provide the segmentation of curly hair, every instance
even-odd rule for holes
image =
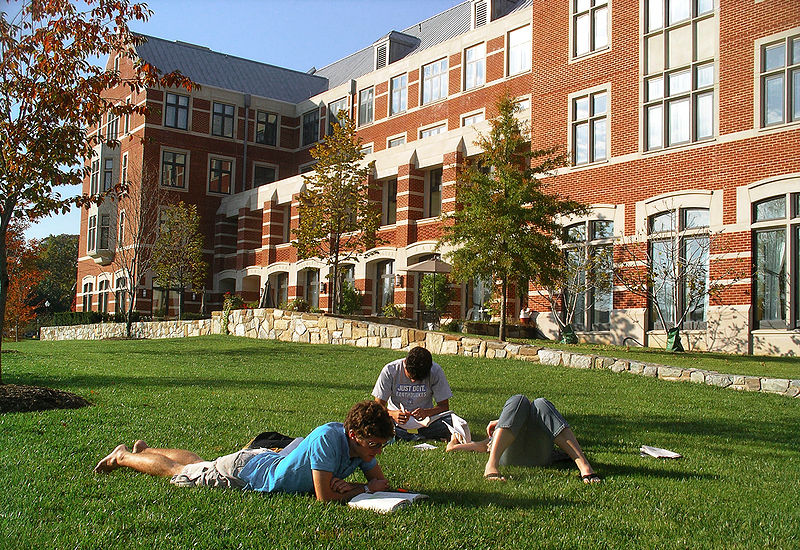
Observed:
[[[405,368],[409,376],[413,380],[423,380],[429,377],[432,366],[432,357],[430,352],[426,349],[418,346],[410,350],[407,355],[405,362]]]
[[[380,404],[375,401],[362,401],[354,405],[347,414],[344,423],[344,428],[346,433],[353,432],[355,436],[361,439],[373,438],[390,439],[394,436],[394,424],[386,409]]]

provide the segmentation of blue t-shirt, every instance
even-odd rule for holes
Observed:
[[[347,437],[342,423],[329,423],[315,428],[286,458],[272,452],[265,452],[252,457],[237,476],[247,484],[248,489],[264,492],[305,493],[314,492],[312,470],[331,472],[334,477],[345,479],[359,467],[365,472],[375,467],[378,462],[374,459],[366,463],[359,458],[350,456]]]

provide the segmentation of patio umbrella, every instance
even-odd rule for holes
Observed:
[[[435,290],[435,278],[437,273],[449,273],[453,270],[451,265],[437,258],[427,260],[411,265],[406,268],[406,272],[429,273],[433,273],[433,284]],[[436,297],[435,291],[433,295],[434,301],[433,306],[433,310],[436,311],[436,305],[435,301]]]

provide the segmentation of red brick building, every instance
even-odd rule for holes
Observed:
[[[620,267],[632,265],[626,254],[634,245],[665,262],[664,242],[678,243],[681,250],[706,250],[701,261],[711,283],[726,287],[718,299],[695,304],[685,327],[692,346],[742,352],[800,354],[800,4],[793,0],[469,0],[407,29],[389,32],[370,46],[311,74],[293,71],[224,55],[198,46],[152,38],[136,52],[166,72],[177,68],[202,86],[192,93],[155,89],[129,100],[150,107],[148,117],[105,122],[100,131],[120,135],[119,148],[99,147],[85,192],[117,181],[135,165],[156,167],[158,185],[174,196],[199,206],[205,231],[210,304],[230,290],[256,301],[266,289],[273,305],[301,296],[326,310],[328,267],[314,260],[298,261],[289,230],[298,222],[296,196],[305,185],[300,173],[311,169],[309,148],[325,134],[334,114],[344,107],[357,122],[383,208],[381,236],[387,243],[353,264],[348,276],[363,293],[363,314],[375,313],[391,301],[411,317],[419,310],[418,279],[404,268],[433,255],[441,225],[439,216],[455,209],[455,180],[465,158],[476,155],[475,132],[487,129],[497,97],[507,91],[519,100],[519,116],[530,121],[532,147],[567,146],[574,162],[550,181],[558,192],[592,205],[588,216],[564,221],[572,253],[585,254],[599,247],[610,247]],[[85,213],[82,217],[77,308],[116,311],[115,290],[128,281],[115,262],[121,213],[114,203],[106,203]],[[617,284],[612,290],[586,292],[573,324],[584,339],[621,343],[627,336],[654,345],[665,335],[647,300]],[[456,318],[474,317],[486,309],[488,283],[474,282],[455,287],[450,312]],[[173,306],[147,275],[137,282],[137,309],[149,313]],[[513,299],[516,312],[526,298],[538,313],[534,320],[549,337],[558,330],[541,296],[532,288],[526,297]],[[690,293],[679,284],[663,287],[663,303]],[[199,307],[199,296],[186,294],[188,307]]]

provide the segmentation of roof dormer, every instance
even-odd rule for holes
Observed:
[[[417,37],[412,36],[396,31],[392,31],[374,43],[374,70],[380,69],[404,57],[414,50],[418,46],[420,41]]]
[[[483,26],[490,22],[500,18],[508,14],[516,7],[517,3],[515,0],[472,0],[472,16],[471,21],[473,29]]]

